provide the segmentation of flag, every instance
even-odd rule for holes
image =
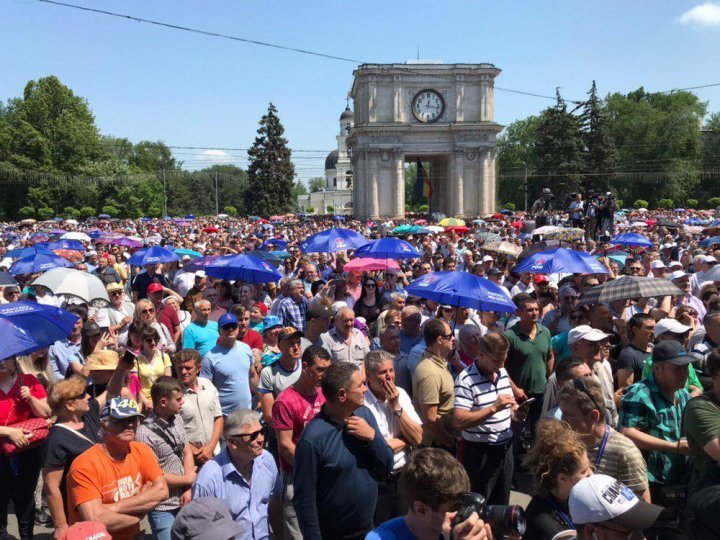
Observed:
[[[419,199],[424,196],[430,200],[432,197],[432,188],[429,176],[425,172],[421,162],[418,158],[417,163],[415,189],[416,199]]]

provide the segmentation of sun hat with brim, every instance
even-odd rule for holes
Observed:
[[[653,364],[665,363],[677,366],[682,366],[698,360],[695,356],[685,351],[681,343],[674,340],[667,340],[656,344],[652,353],[652,358]]]
[[[119,356],[117,352],[110,350],[101,350],[90,355],[85,365],[85,368],[90,371],[113,371],[116,369],[119,362]]]
[[[230,540],[244,531],[243,525],[234,521],[226,504],[220,499],[213,497],[196,498],[181,508],[174,520],[171,531],[171,540]]]
[[[283,324],[279,317],[270,315],[264,318],[263,321],[263,333],[274,328],[281,327],[283,326]]]
[[[122,292],[124,290],[121,284],[116,282],[112,282],[114,283],[111,283],[106,286],[106,290],[108,293],[112,293],[117,291],[121,291]]]
[[[115,397],[108,401],[107,403],[100,413],[100,418],[112,418],[122,420],[133,417],[139,417],[144,418],[144,415],[139,412],[139,408],[137,402],[132,399],[120,397]]]
[[[574,524],[594,524],[611,523],[639,531],[651,527],[656,521],[664,508],[660,506],[647,503],[636,496],[630,488],[610,476],[602,474],[595,474],[580,480],[572,489],[569,498],[569,507],[571,518]]]
[[[596,342],[609,338],[611,335],[594,328],[588,325],[580,325],[571,329],[568,334],[568,342],[571,344],[584,340]]]

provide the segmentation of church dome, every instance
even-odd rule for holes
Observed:
[[[349,107],[346,107],[346,108],[341,115],[340,120],[353,119],[354,115],[352,111],[351,111]]]
[[[325,170],[331,169],[335,169],[338,159],[338,151],[336,150],[332,150],[327,156],[325,162]]]

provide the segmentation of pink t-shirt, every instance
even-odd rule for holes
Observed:
[[[305,396],[296,391],[292,385],[279,394],[274,402],[272,412],[272,428],[278,430],[292,430],[292,443],[297,443],[303,430],[319,411],[326,400],[323,395],[321,389],[317,387],[317,393],[313,396]],[[285,471],[292,472],[293,464],[288,463],[280,456],[281,467]]]

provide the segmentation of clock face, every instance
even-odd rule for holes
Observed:
[[[413,99],[412,104],[412,110],[415,117],[419,122],[429,123],[437,121],[444,111],[445,104],[443,98],[436,90],[426,89],[417,93]]]

